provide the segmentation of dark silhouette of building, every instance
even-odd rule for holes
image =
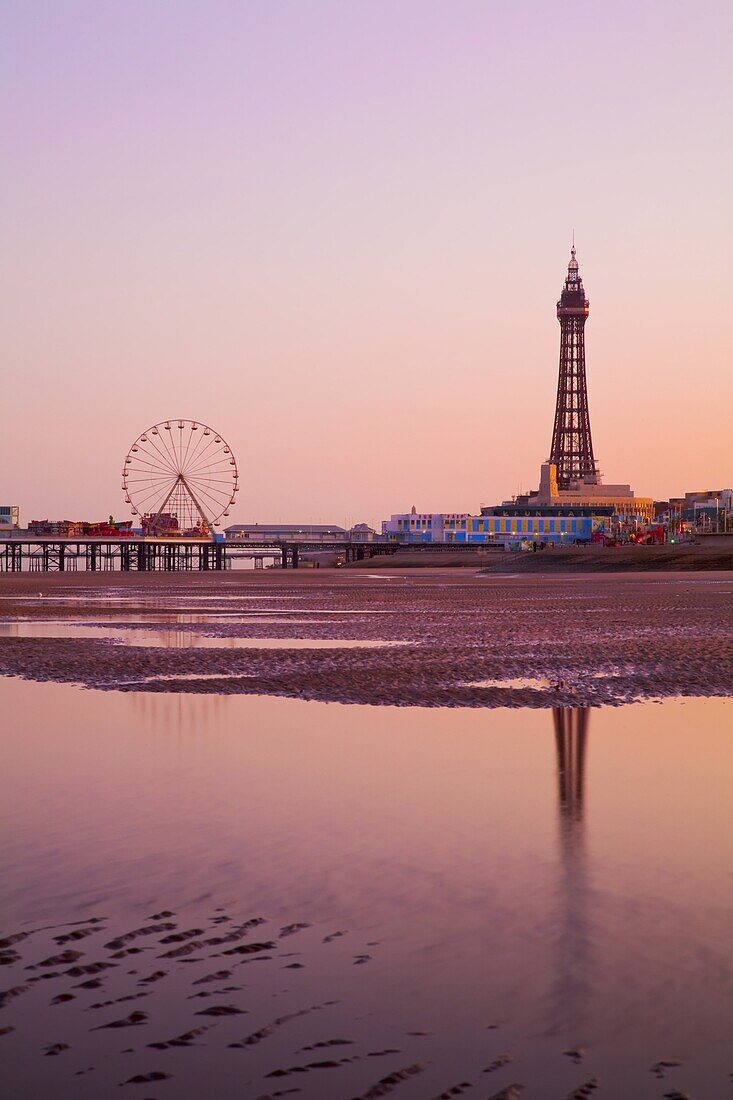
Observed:
[[[558,490],[567,490],[572,482],[599,483],[592,443],[586,381],[584,330],[589,308],[573,246],[563,291],[557,305],[557,315],[561,330],[559,372],[556,407],[550,461],[556,468]]]

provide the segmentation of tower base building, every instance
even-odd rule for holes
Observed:
[[[572,511],[578,509],[605,512],[610,509],[613,516],[624,522],[637,522],[650,523],[654,518],[654,502],[652,498],[637,497],[629,484],[603,484],[600,474],[596,471],[593,479],[568,479],[565,488],[559,488],[556,464],[548,462],[541,465],[539,490],[517,497],[515,504],[526,507],[541,509],[549,507]]]

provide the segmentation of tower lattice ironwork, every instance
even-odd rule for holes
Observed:
[[[550,461],[556,466],[558,489],[567,489],[571,481],[579,480],[595,484],[599,482],[593,451],[588,404],[585,361],[584,330],[589,308],[579,271],[574,245],[563,290],[557,305],[557,315],[561,330],[559,372],[556,407]]]

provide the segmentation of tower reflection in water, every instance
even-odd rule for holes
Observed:
[[[557,756],[560,824],[563,849],[581,844],[584,813],[585,758],[589,718],[589,707],[554,707],[553,712]]]
[[[583,1023],[589,1002],[588,996],[591,979],[591,922],[588,912],[589,901],[584,834],[586,803],[585,771],[587,756],[590,707],[554,707],[553,714],[557,762],[560,877],[558,881],[556,957],[557,961],[556,980],[553,984],[550,1013],[552,1032],[568,1029],[577,1029]]]

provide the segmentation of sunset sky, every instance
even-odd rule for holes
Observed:
[[[0,8],[0,64],[2,263],[0,502],[21,505],[21,519],[127,517],[119,474],[131,440],[157,420],[182,416],[208,422],[227,438],[239,462],[241,492],[230,522],[376,522],[394,510],[473,511],[535,485],[550,446],[560,339],[555,307],[565,273],[573,228],[591,315],[586,329],[589,397],[595,451],[605,478],[654,497],[733,484],[730,411],[733,407],[733,5],[727,0],[624,0],[578,3],[472,0],[8,0]]]

